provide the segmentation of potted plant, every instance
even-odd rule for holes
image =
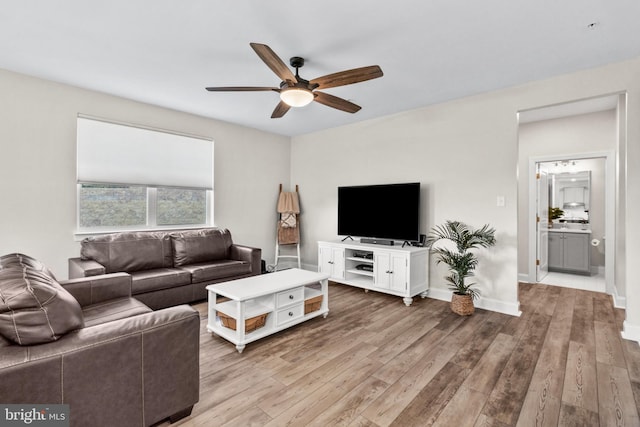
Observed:
[[[551,228],[553,224],[553,220],[561,218],[564,214],[564,211],[558,207],[549,207],[549,227]]]
[[[437,264],[444,263],[449,266],[449,276],[444,276],[453,292],[451,304],[452,311],[460,315],[471,315],[474,311],[473,300],[479,296],[479,291],[474,288],[475,283],[469,283],[466,279],[472,277],[478,262],[478,257],[470,250],[480,248],[487,248],[495,245],[495,230],[486,223],[482,228],[475,230],[462,222],[447,220],[445,224],[433,227],[426,239],[426,244],[437,257]],[[433,247],[436,243],[443,240],[448,241],[455,245],[455,250],[444,247]]]

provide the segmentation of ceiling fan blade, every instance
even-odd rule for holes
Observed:
[[[270,47],[264,44],[254,43],[249,43],[256,53],[275,74],[282,80],[297,83],[297,79],[292,72]]]
[[[224,91],[273,91],[280,92],[280,88],[270,87],[206,87],[207,91],[217,92]]]
[[[318,85],[317,88],[322,89],[352,84],[372,79],[378,78],[384,76],[380,66],[374,65],[343,71],[323,76],[310,81],[310,85]]]
[[[324,105],[341,110],[346,112],[353,113],[360,111],[361,107],[353,103],[342,98],[337,97],[326,93],[315,91],[314,94],[315,96],[314,100]]]
[[[283,101],[280,101],[274,110],[271,116],[271,118],[280,118],[286,114],[289,110],[291,107]]]

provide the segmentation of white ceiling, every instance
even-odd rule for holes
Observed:
[[[478,1],[396,0],[392,1],[338,0],[309,1],[301,0],[0,0],[0,68],[286,135],[303,134],[506,87],[640,56],[640,33],[637,29],[640,5],[638,0],[492,0]],[[306,63],[299,74],[306,79],[348,69],[378,64],[385,74],[382,78],[325,91],[363,106],[359,113],[349,114],[317,103],[291,110],[281,119],[269,118],[279,99],[275,92],[214,93],[205,91],[205,86],[278,86],[279,80],[248,46],[251,41],[267,44],[287,63],[291,56],[304,56]]]

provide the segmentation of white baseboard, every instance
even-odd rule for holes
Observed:
[[[428,293],[428,298],[430,298],[445,301],[450,302],[452,297],[452,293],[450,290],[438,288],[429,288]]]
[[[522,314],[519,308],[519,303],[508,303],[503,301],[481,297],[478,300],[474,301],[474,306],[478,308],[510,315],[518,317]],[[436,288],[429,288],[428,297],[431,298],[450,302],[452,297],[452,291],[446,289]]]
[[[623,323],[623,330],[621,333],[622,338],[625,339],[635,341],[640,344],[640,326],[636,325],[631,325],[625,320]]]
[[[529,275],[527,274],[522,273],[518,273],[518,281],[520,282],[529,283]]]
[[[626,309],[626,297],[618,295],[617,289],[614,285],[613,287],[613,291],[611,295],[613,299],[614,307],[617,308]]]
[[[476,303],[476,307],[488,310],[519,317],[522,313],[519,309],[519,302],[513,303],[508,303],[503,301],[487,298],[480,297]]]

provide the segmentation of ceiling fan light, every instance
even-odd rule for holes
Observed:
[[[300,88],[288,88],[290,89],[285,89],[280,92],[280,97],[283,102],[292,107],[300,107],[305,106],[312,102],[314,98],[314,96],[312,92],[308,90]]]

